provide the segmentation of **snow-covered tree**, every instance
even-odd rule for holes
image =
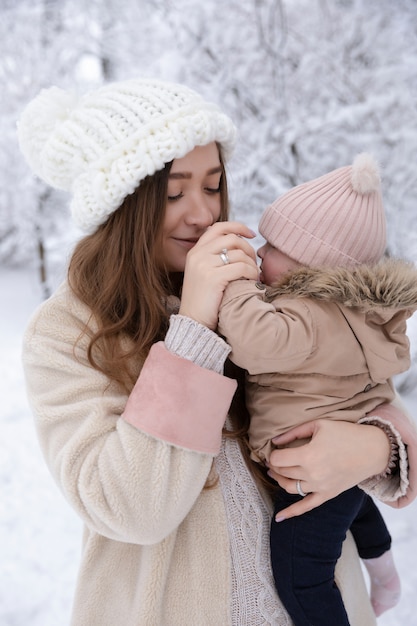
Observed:
[[[324,2],[307,0],[251,0],[223,3],[220,16],[220,2],[208,2],[201,6],[191,0],[182,0],[175,2],[162,2],[172,31],[177,34],[176,47],[182,58],[180,78],[219,100],[237,123],[240,133],[240,142],[233,165],[235,212],[256,222],[266,203],[289,187],[351,162],[358,151],[371,151],[381,163],[389,227],[390,251],[417,258],[416,234],[407,217],[413,215],[417,186],[417,174],[414,166],[417,147],[417,41],[416,32],[417,4],[412,0],[401,0],[393,6],[391,2],[376,0],[360,0]]]
[[[239,143],[229,169],[234,215],[255,226],[262,210],[270,200],[293,185],[351,162],[356,153],[365,150],[373,152],[381,164],[388,217],[390,250],[417,259],[417,238],[413,225],[417,180],[414,164],[417,150],[417,36],[417,4],[412,0],[344,0],[210,0],[202,3],[191,0],[22,0],[1,5],[0,24],[3,52],[0,62],[0,85],[3,97],[0,109],[1,149],[0,261],[26,262],[37,255],[40,232],[50,259],[52,248],[60,249],[60,238],[68,232],[66,200],[52,192],[46,207],[41,204],[46,192],[31,176],[18,151],[14,125],[20,110],[41,88],[53,84],[82,90],[102,82],[140,75],[151,75],[185,82],[225,108],[239,127]]]

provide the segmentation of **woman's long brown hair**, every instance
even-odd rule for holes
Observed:
[[[168,180],[172,163],[167,163],[164,169],[144,179],[134,193],[125,198],[124,202],[94,233],[83,238],[76,246],[69,265],[68,276],[69,284],[76,296],[90,308],[97,330],[85,329],[90,335],[88,358],[93,367],[105,373],[109,378],[122,384],[130,391],[137,375],[132,369],[132,361],[138,362],[145,359],[152,344],[164,337],[168,326],[169,314],[166,307],[167,299],[170,295],[180,296],[183,274],[169,274],[159,267],[161,233],[166,209]],[[228,198],[226,177],[220,146],[219,151],[222,173],[220,181],[221,221],[228,220]]]

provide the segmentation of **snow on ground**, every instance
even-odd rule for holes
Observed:
[[[0,505],[0,625],[5,626],[68,626],[70,609],[78,563],[81,539],[81,523],[66,503],[47,470],[40,452],[26,399],[20,357],[22,334],[31,313],[41,300],[40,292],[35,272],[0,269],[0,395],[1,400],[0,475],[1,494]],[[417,590],[417,569],[414,564],[417,551],[417,502],[399,511],[380,505],[393,537],[393,549],[402,580],[403,596],[399,606],[378,619],[378,626],[417,626],[415,594]],[[413,415],[417,416],[417,392],[414,397],[410,396],[405,399]]]

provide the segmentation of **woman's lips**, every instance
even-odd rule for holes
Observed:
[[[188,250],[192,249],[196,244],[198,242],[198,238],[189,239],[173,238],[176,243],[181,246],[187,249]]]

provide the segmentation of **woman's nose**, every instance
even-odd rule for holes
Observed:
[[[186,218],[189,223],[192,224],[205,227],[213,224],[219,216],[214,215],[213,207],[207,202],[205,198],[197,198],[192,204],[189,210]],[[220,214],[220,208],[219,211]]]

